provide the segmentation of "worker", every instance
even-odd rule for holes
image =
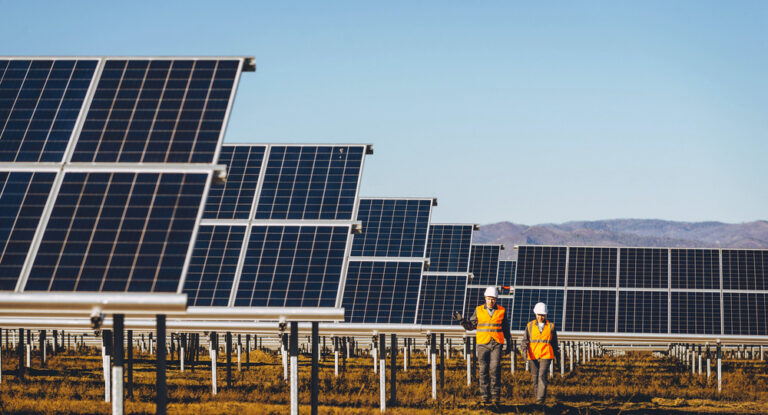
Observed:
[[[469,320],[463,318],[456,312],[454,316],[467,331],[476,330],[477,357],[479,362],[479,384],[484,404],[493,404],[498,405],[500,401],[501,373],[501,356],[505,343],[508,344],[503,354],[509,354],[511,345],[509,320],[504,307],[497,304],[498,292],[497,287],[489,287],[484,291],[485,303],[475,308],[473,313]]]
[[[526,326],[521,343],[521,350],[524,357],[528,359],[531,365],[531,372],[534,396],[537,404],[543,404],[546,397],[548,371],[554,359],[559,361],[559,351],[557,337],[557,333],[553,324],[547,319],[548,309],[545,303],[539,302],[534,307],[533,311],[536,317],[535,319],[529,322]]]

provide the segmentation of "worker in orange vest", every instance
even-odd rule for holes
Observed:
[[[509,354],[511,345],[509,320],[504,307],[497,304],[498,292],[497,287],[489,287],[484,291],[485,304],[476,307],[470,320],[462,319],[460,315],[455,316],[466,330],[476,330],[477,357],[479,362],[479,384],[484,404],[498,404],[500,400],[501,374],[501,357],[504,344],[508,344],[504,354]]]
[[[543,404],[545,400],[547,387],[547,377],[550,366],[555,360],[559,360],[559,351],[557,337],[557,333],[553,324],[546,318],[548,311],[546,304],[540,302],[535,305],[533,311],[537,318],[527,323],[521,344],[521,350],[524,357],[528,359],[531,365],[531,371],[533,386],[533,391],[537,404]]]

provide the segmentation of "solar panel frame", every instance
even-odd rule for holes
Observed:
[[[451,313],[454,312],[464,313],[464,304],[466,296],[468,275],[465,273],[434,273],[422,272],[421,285],[420,284],[416,324],[425,325],[455,325],[459,323],[451,318]],[[448,294],[440,296],[440,289]],[[440,304],[436,301],[438,298],[443,300]],[[451,286],[456,289],[450,290]]]
[[[87,108],[81,114],[82,120],[79,124],[79,128],[76,139],[71,148],[67,161],[71,163],[104,163],[153,164],[155,163],[164,164],[168,162],[152,161],[144,161],[124,162],[116,161],[112,162],[108,161],[103,162],[91,161],[74,161],[72,160],[77,149],[77,145],[87,116],[90,111],[95,93],[102,78],[102,74],[106,65],[111,62],[122,61],[146,61],[151,63],[157,61],[190,61],[194,62],[203,61],[237,61],[235,72],[226,108],[224,109],[218,136],[211,160],[210,162],[200,161],[175,162],[171,160],[170,164],[214,164],[218,159],[220,150],[231,113],[232,107],[236,94],[246,58],[240,57],[214,56],[206,57],[187,57],[183,56],[173,57],[164,56],[144,57],[138,56],[132,57],[110,56],[110,57],[100,57],[101,62],[99,66],[99,76],[94,81],[91,86],[93,90],[89,95]],[[200,122],[204,121],[201,114]],[[191,159],[192,153],[189,154]],[[190,81],[192,76],[190,73]]]
[[[14,291],[21,292],[26,284],[31,267],[38,250],[43,231],[47,225],[51,211],[63,179],[67,173],[80,171],[91,172],[109,171],[118,172],[153,173],[203,173],[207,174],[206,184],[203,193],[203,197],[207,194],[215,161],[222,143],[221,139],[225,132],[245,59],[240,57],[80,57],[9,57],[9,59],[20,59],[43,60],[58,59],[69,60],[76,59],[97,60],[98,64],[90,82],[88,90],[82,104],[69,141],[65,155],[60,163],[53,163],[60,169],[50,197],[40,222],[28,257]],[[79,163],[71,161],[72,155],[86,117],[105,62],[111,59],[142,60],[237,60],[235,77],[219,133],[216,147],[214,160],[210,163],[196,163],[192,165],[175,165],[170,168],[162,163],[123,163],[118,166],[114,163]],[[177,292],[182,290],[184,275],[188,267],[193,244],[190,244]],[[13,168],[29,168],[37,170],[46,165],[42,163],[13,163]],[[192,240],[195,239],[200,222],[203,206],[198,209],[198,216],[192,231]]]
[[[474,230],[477,225],[469,224],[430,223],[428,232],[426,256],[430,259],[430,268],[436,272],[465,273],[469,273],[469,262]],[[441,229],[441,237],[438,246],[431,250],[434,238],[433,236],[436,229]],[[461,240],[455,242],[452,238],[456,235],[456,231],[463,232],[468,231],[468,239],[466,242],[466,256],[464,253],[464,236],[461,232],[458,236]],[[443,236],[446,231],[450,231],[447,250],[450,252],[444,253],[445,238]],[[442,260],[447,256],[448,260]],[[449,263],[443,265],[444,261]],[[436,256],[434,251],[438,251]],[[456,265],[452,265],[455,261]]]
[[[415,219],[418,225],[419,220],[424,227],[421,231],[417,229],[413,230],[412,240],[405,243],[412,243],[412,248],[406,250],[408,253],[421,255],[402,255],[403,251],[399,249],[386,247],[384,253],[366,251],[366,245],[356,247],[353,240],[351,256],[358,258],[427,258],[427,251],[429,231],[432,211],[436,199],[431,197],[360,197],[357,202],[358,210],[356,218],[363,226],[363,240],[362,244],[371,244],[365,236],[374,234],[367,232],[371,228],[366,225],[366,221],[360,217],[360,204],[364,202],[393,202],[395,205],[405,203],[402,208],[408,209],[412,203],[418,203],[416,214],[421,216],[423,205],[427,203],[426,210],[426,217],[417,216]],[[411,218],[406,216],[402,218],[392,218],[393,220],[402,219],[401,225],[404,229],[409,223]],[[386,234],[384,242],[388,245],[392,245],[393,242],[390,237]],[[375,239],[373,242],[374,248],[377,252],[380,239]],[[374,238],[381,236],[381,233],[375,233]],[[394,222],[389,225],[396,225]],[[355,240],[362,240],[355,237]],[[381,224],[381,220],[377,221]]]
[[[75,57],[16,57],[0,56],[0,61],[6,60],[11,61],[29,61],[33,62],[46,61],[56,62],[63,61],[75,61],[76,63],[82,61],[93,61],[96,65],[78,111],[73,126],[70,131],[69,136],[62,152],[62,157],[57,161],[32,161],[20,162],[16,160],[3,162],[0,164],[10,163],[14,164],[23,163],[28,163],[33,166],[56,165],[60,165],[64,163],[68,160],[68,155],[75,139],[78,135],[82,124],[81,120],[82,116],[88,105],[95,89],[94,85],[100,75],[101,63],[101,58]],[[57,108],[57,113],[61,106],[61,102]],[[61,100],[64,100],[64,91]]]
[[[358,309],[362,308],[366,310],[362,322],[353,317],[351,323],[381,324],[415,324],[419,317],[418,308],[420,291],[423,281],[423,273],[424,261],[415,261],[405,258],[401,260],[378,261],[350,259],[348,268],[360,267],[359,271],[364,274],[369,270],[371,275],[361,275],[359,280],[346,281],[343,305],[345,309],[345,320]],[[373,276],[374,268],[383,268],[386,272],[388,268],[396,267],[394,276],[390,278],[386,275],[380,280],[382,284],[374,295],[375,303],[369,296],[373,287]],[[382,314],[383,309],[371,307],[387,303],[390,307],[388,312]],[[368,287],[365,300],[359,297],[362,293],[361,287]],[[403,271],[409,272],[406,280],[396,273]],[[347,294],[346,290],[351,288],[350,282],[355,283],[354,290]],[[386,290],[384,285],[391,285],[392,292]],[[356,270],[347,272],[347,278]],[[401,295],[397,295],[399,289],[404,289]],[[376,316],[368,316],[368,312],[372,312]],[[357,307],[358,299],[361,306]],[[366,281],[365,276],[371,277]],[[394,312],[395,308],[401,313]],[[411,296],[411,302],[407,300]]]
[[[339,309],[342,300],[352,240],[351,226],[358,223],[356,219],[357,213],[357,202],[365,161],[365,156],[372,153],[372,147],[368,144],[296,144],[274,143],[226,143],[221,146],[242,147],[266,147],[263,154],[259,177],[256,186],[250,209],[250,213],[247,219],[221,219],[205,218],[200,222],[204,225],[239,225],[246,226],[245,240],[250,242],[252,230],[256,226],[344,226],[348,227],[346,246],[341,275],[334,307]],[[327,147],[332,148],[341,147],[348,148],[352,147],[359,148],[362,153],[355,188],[355,202],[352,207],[352,216],[348,219],[271,219],[255,218],[261,199],[266,173],[267,164],[272,150],[277,147],[287,148],[292,147]],[[227,307],[232,308],[242,308],[236,305],[238,292],[240,288],[243,270],[247,257],[247,249],[241,249],[235,278]]]

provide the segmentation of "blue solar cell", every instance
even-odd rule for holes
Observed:
[[[470,249],[474,225],[436,225],[434,224],[429,226],[429,233],[427,249],[427,256],[430,260],[430,271],[437,272],[468,272]]]
[[[188,296],[188,306],[227,306],[236,272],[239,258],[244,241],[246,226],[200,226],[184,285],[184,291]]]
[[[70,139],[97,64],[97,60],[0,60],[0,162],[61,162]]]
[[[414,324],[416,315],[418,293],[423,263],[419,261],[409,262],[350,261],[349,263],[342,305],[345,309],[345,321],[353,323],[387,323]]]
[[[466,287],[467,274],[459,274],[457,275],[423,275],[421,285],[418,316],[418,324],[427,325],[444,325],[459,324],[452,317],[452,312],[457,312],[462,313]]]
[[[768,290],[768,251],[764,250],[736,250],[724,249],[722,252],[722,267],[723,289],[754,290]]]
[[[541,286],[564,287],[565,283],[566,267],[566,257],[567,251],[566,247],[528,246],[519,246],[518,251],[516,278],[515,282],[517,286]]]
[[[517,289],[515,292],[513,310],[510,316],[510,325],[512,330],[524,330],[527,323],[535,318],[533,311],[535,304],[539,302],[545,303],[548,308],[548,320],[555,325],[556,330],[560,330],[562,326],[563,305],[564,297],[564,290],[546,289]]]
[[[470,258],[469,269],[474,276],[469,283],[473,285],[497,285],[498,268],[501,245],[472,245]]]
[[[568,257],[569,257],[568,268],[568,287],[616,287],[617,261],[617,248],[581,247],[570,247]]]
[[[257,206],[255,219],[309,219],[332,220],[351,220],[357,195],[358,184],[365,150],[365,146],[270,146],[264,179]]]
[[[309,307],[334,307],[341,277],[349,226],[253,226],[247,248],[245,261],[234,306]]]
[[[219,157],[218,164],[227,164],[227,177],[225,183],[212,183],[210,187],[203,217],[215,219],[249,219],[266,146],[222,146]]]
[[[361,199],[359,203],[358,218],[363,224],[363,234],[355,236],[352,247],[351,256],[384,257],[424,257],[425,253],[432,199],[415,200],[411,199]]]
[[[720,289],[719,251],[715,249],[671,249],[671,288],[676,289]]]
[[[675,334],[721,334],[721,319],[720,294],[715,292],[672,292],[672,304],[674,305],[671,309],[671,332]]]
[[[652,291],[620,291],[619,295],[618,316],[618,332],[623,333],[668,333],[668,292]]]
[[[729,335],[758,335],[763,336],[768,335],[768,294],[762,293],[723,293],[724,334]]]
[[[180,59],[146,60],[107,59],[72,158],[73,162],[153,162],[176,163],[212,163],[224,127],[224,122],[235,85],[240,60],[198,60]]]
[[[14,290],[34,236],[56,175],[49,172],[0,172],[0,290]]]
[[[636,288],[668,288],[669,275],[668,274],[668,249],[650,248],[620,248],[620,268],[619,279],[621,287]]]
[[[100,173],[66,173],[45,231],[25,289],[29,291],[158,292],[175,292],[178,287],[208,174],[158,173]]]
[[[499,261],[498,281],[498,285],[504,287],[513,287],[515,283],[516,261],[507,260],[503,261]]]
[[[573,290],[569,289],[566,294],[566,311],[564,331],[575,332],[615,332],[616,300],[616,291],[590,290]]]

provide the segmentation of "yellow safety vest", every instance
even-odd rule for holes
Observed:
[[[527,328],[530,338],[530,342],[528,348],[528,358],[532,360],[545,359],[554,359],[554,351],[551,344],[552,336],[552,332],[554,329],[554,324],[546,320],[543,331],[539,331],[538,322],[534,320],[529,322]]]
[[[483,305],[477,307],[476,312],[478,322],[476,332],[476,340],[477,344],[487,344],[493,339],[500,344],[504,344],[504,336],[502,328],[502,323],[505,313],[505,308],[497,304],[495,311],[491,317]]]

